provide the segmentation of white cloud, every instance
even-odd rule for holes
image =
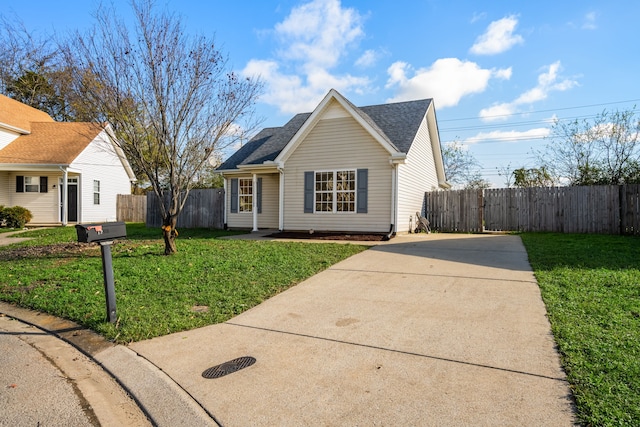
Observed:
[[[582,29],[590,30],[594,30],[597,29],[596,18],[597,16],[595,12],[590,12],[585,15],[584,20],[582,27]]]
[[[481,132],[472,137],[466,138],[463,142],[464,144],[471,145],[484,142],[514,142],[532,139],[540,139],[546,137],[550,134],[550,128],[535,128],[525,131],[501,131]]]
[[[520,111],[519,107],[532,104],[547,98],[550,92],[558,91],[560,92],[568,90],[578,85],[577,81],[570,79],[564,79],[559,81],[559,73],[561,69],[561,63],[558,61],[548,66],[547,71],[541,73],[538,77],[538,84],[533,88],[526,91],[510,102],[494,104],[490,107],[482,109],[479,114],[482,119],[486,121],[505,120],[507,115],[515,114]]]
[[[343,8],[339,0],[313,0],[292,9],[291,13],[281,22],[276,24],[274,33],[280,44],[275,58],[265,59],[251,59],[241,73],[246,76],[259,76],[265,84],[265,94],[261,97],[262,101],[276,106],[284,113],[310,112],[331,87],[341,91],[362,90],[370,84],[370,80],[366,77],[332,73],[349,50],[356,46],[358,41],[364,36],[363,23],[364,18],[354,8]],[[376,59],[365,53],[362,63]]]
[[[285,46],[280,52],[281,57],[287,59],[298,60],[310,65],[330,68],[336,65],[341,55],[345,53],[347,46],[363,36],[362,18],[355,9],[342,8],[339,0],[314,0],[310,2],[294,8],[291,13],[283,22],[276,24],[275,29],[276,33]]]
[[[487,89],[490,78],[508,79],[511,75],[511,69],[484,69],[474,62],[468,61],[462,61],[456,58],[443,58],[436,61],[428,68],[421,68],[414,71],[408,63],[398,61],[392,64],[387,71],[389,77],[386,86],[388,88],[397,87],[396,95],[387,101],[396,102],[424,98],[433,98],[438,108],[457,105],[462,97],[476,93],[480,93]]]
[[[357,67],[366,68],[373,66],[377,61],[380,55],[375,50],[369,49],[364,52],[356,61],[355,64]]]
[[[487,15],[486,12],[482,12],[478,13],[479,12],[474,12],[470,22],[473,23],[477,22],[477,21],[485,19]]]
[[[498,54],[506,51],[517,44],[523,43],[524,39],[519,35],[514,33],[518,20],[512,15],[490,23],[484,34],[480,35],[476,40],[474,44],[470,49],[471,53],[479,55],[489,55]]]

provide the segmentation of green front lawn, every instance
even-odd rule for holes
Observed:
[[[0,299],[76,321],[119,343],[130,342],[225,321],[339,261],[367,248],[359,245],[243,241],[217,239],[231,232],[204,230],[181,230],[177,241],[178,253],[171,256],[163,256],[164,246],[159,229],[146,229],[143,224],[127,224],[127,239],[115,243],[112,247],[118,318],[117,324],[105,323],[106,313],[100,247],[96,244],[82,245],[68,244],[76,241],[75,229],[70,227],[31,231],[19,235],[36,239],[7,247],[0,247]]]
[[[521,235],[545,302],[556,341],[576,400],[579,420],[587,426],[640,426],[640,237],[591,235],[527,234]]]

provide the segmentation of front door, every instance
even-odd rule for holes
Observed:
[[[67,218],[69,222],[78,222],[78,187],[77,183],[68,183],[68,194],[69,196],[67,200],[67,208],[68,216]]]
[[[60,191],[60,220],[64,221],[64,211],[63,206],[66,206],[67,214],[67,222],[78,222],[78,178],[68,178],[67,188],[69,197],[65,197],[64,192],[63,180],[61,178],[59,187]]]

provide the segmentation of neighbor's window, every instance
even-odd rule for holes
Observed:
[[[355,212],[356,184],[356,174],[355,170],[350,170],[346,171],[315,172],[315,212]]]
[[[24,179],[24,191],[27,192],[40,192],[40,177],[25,176]]]
[[[94,180],[93,183],[93,201],[94,205],[99,205],[100,203],[100,181],[98,180]]]
[[[238,202],[239,212],[252,212],[253,200],[253,179],[239,179],[238,182],[239,191],[238,192]]]

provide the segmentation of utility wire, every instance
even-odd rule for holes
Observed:
[[[498,115],[486,116],[485,118],[508,117],[512,116],[524,114],[531,114],[560,111],[583,108],[587,108],[617,104],[627,103],[632,102],[640,102],[640,98],[623,101],[617,101],[604,103],[584,105],[571,107],[566,107],[535,111],[514,113]],[[438,120],[438,122],[460,121],[467,120],[475,120],[482,119],[479,117],[469,117],[465,118],[458,118],[452,119]]]

